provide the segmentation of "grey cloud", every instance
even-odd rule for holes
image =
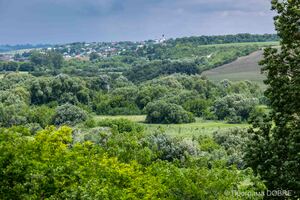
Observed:
[[[270,0],[25,0],[0,0],[0,22],[2,26],[0,30],[0,43],[25,43],[29,42],[38,43],[49,42],[53,43],[60,42],[83,41],[141,40],[158,37],[164,33],[170,37],[209,34],[220,34],[246,32],[255,33],[269,33],[274,31],[272,18],[274,14],[270,10]]]

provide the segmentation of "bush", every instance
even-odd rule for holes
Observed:
[[[157,158],[162,160],[173,161],[177,159],[180,160],[184,159],[187,154],[197,154],[198,150],[198,149],[193,147],[197,145],[192,144],[194,143],[189,144],[188,142],[184,142],[180,143],[177,139],[171,137],[165,134],[160,133],[157,133],[150,135],[143,141],[149,149],[153,152],[154,152]]]
[[[131,121],[127,119],[115,119],[117,120],[110,119],[106,119],[98,122],[98,126],[114,128],[117,132],[121,133],[126,132],[141,132],[145,129],[144,128],[143,126]]]
[[[56,125],[60,125],[64,124],[69,125],[75,125],[86,120],[87,120],[87,114],[85,111],[78,107],[67,103],[61,106],[57,107],[55,114],[53,118],[53,123]]]
[[[249,140],[249,136],[246,129],[242,129],[237,128],[224,131],[218,131],[214,132],[213,137],[216,143],[222,146],[226,151],[229,157],[228,159],[228,163],[229,165],[236,164],[238,168],[243,168],[245,167],[245,163],[243,158],[244,156],[245,149]]]
[[[213,106],[214,112],[218,119],[221,120],[225,120],[229,122],[230,123],[240,123],[240,122],[248,120],[249,117],[251,112],[256,105],[258,105],[258,99],[254,98],[247,98],[246,96],[242,95],[235,94],[233,95],[228,95],[215,101],[214,105]]]
[[[207,100],[201,99],[195,99],[193,100],[188,100],[188,101],[184,103],[184,108],[190,112],[192,112],[195,116],[200,117],[204,117],[209,116],[211,115],[209,110],[209,106],[210,104]]]
[[[112,133],[109,127],[95,127],[95,128],[85,129],[84,130],[78,129],[73,131],[73,143],[75,144],[79,142],[80,143],[87,142],[85,141],[90,141],[101,146],[105,146],[106,145],[108,140],[112,137]]]
[[[192,113],[188,112],[178,105],[170,103],[167,103],[163,101],[156,101],[158,102],[149,103],[145,108],[145,110],[147,114],[146,122],[149,123],[153,123],[172,124],[172,123],[177,124],[186,123],[190,123],[195,121],[195,119]]]
[[[23,125],[27,123],[28,123],[27,118],[29,108],[28,107],[25,103],[21,102],[22,103],[18,103],[10,105],[5,105],[1,103],[0,104],[0,126],[5,127],[9,127],[19,125]]]
[[[32,123],[38,123],[41,127],[45,128],[47,126],[51,124],[53,115],[54,115],[54,111],[53,109],[48,107],[44,105],[43,106],[39,106],[33,107],[29,110],[28,115],[28,121]]]

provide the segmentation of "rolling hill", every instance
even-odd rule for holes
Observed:
[[[255,82],[262,86],[264,85],[263,80],[266,78],[265,75],[261,74],[261,65],[260,67],[258,63],[263,57],[263,52],[264,51],[261,50],[254,52],[247,56],[241,57],[236,60],[232,62],[213,69],[204,72],[201,74],[205,76],[209,79],[215,81],[220,81],[226,79],[233,81],[236,81],[247,80]]]

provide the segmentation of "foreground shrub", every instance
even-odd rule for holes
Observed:
[[[128,164],[119,162],[117,158],[109,157],[102,153],[100,147],[89,142],[81,144],[75,144],[70,148],[72,140],[72,129],[65,127],[56,130],[53,126],[48,129],[38,132],[36,136],[31,138],[21,136],[17,133],[13,131],[1,131],[0,136],[0,173],[1,177],[0,182],[0,199],[101,199],[150,199],[154,197],[161,197],[165,196],[165,187],[159,182],[159,177],[143,172],[141,166],[134,162]]]
[[[199,152],[198,142],[188,139],[186,139],[181,141],[177,138],[173,138],[165,134],[161,133],[156,133],[148,136],[143,140],[144,145],[151,149],[151,150],[155,155],[157,159],[165,160],[169,161],[180,160],[185,160],[186,157],[190,155],[197,155]]]
[[[196,121],[192,113],[188,112],[178,105],[170,103],[167,103],[163,101],[157,101],[152,103],[148,103],[145,109],[145,110],[147,114],[146,123],[150,123],[174,124],[189,123]]]
[[[222,146],[226,151],[229,157],[228,160],[228,164],[230,165],[235,164],[240,169],[245,167],[244,156],[246,147],[249,140],[249,136],[246,129],[244,129],[234,128],[236,129],[222,130],[214,132],[213,137],[216,143]]]
[[[251,170],[238,170],[232,167],[228,167],[218,164],[213,164],[209,167],[195,165],[181,168],[175,163],[157,160],[145,165],[137,163],[135,151],[128,153],[128,161],[120,161],[124,155],[124,146],[136,148],[131,134],[116,134],[122,138],[115,137],[116,142],[108,141],[105,148],[89,141],[77,143],[72,140],[72,129],[65,127],[58,128],[52,127],[42,130],[31,136],[31,132],[23,128],[14,127],[10,129],[0,129],[0,199],[86,199],[170,199],[179,200],[206,199],[210,200],[219,199],[254,199],[250,196],[231,196],[231,192],[245,192],[249,193],[260,192],[265,188],[262,182],[254,176]],[[97,131],[103,132],[107,130],[102,129]],[[129,135],[128,140],[123,139]]]

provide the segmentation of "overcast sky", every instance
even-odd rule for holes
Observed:
[[[242,33],[274,33],[274,27],[272,19],[274,14],[270,9],[270,0],[0,0],[0,44],[49,43],[63,43],[79,41],[115,41],[130,40],[134,41],[159,38],[163,33],[169,38],[197,35],[212,35]]]

